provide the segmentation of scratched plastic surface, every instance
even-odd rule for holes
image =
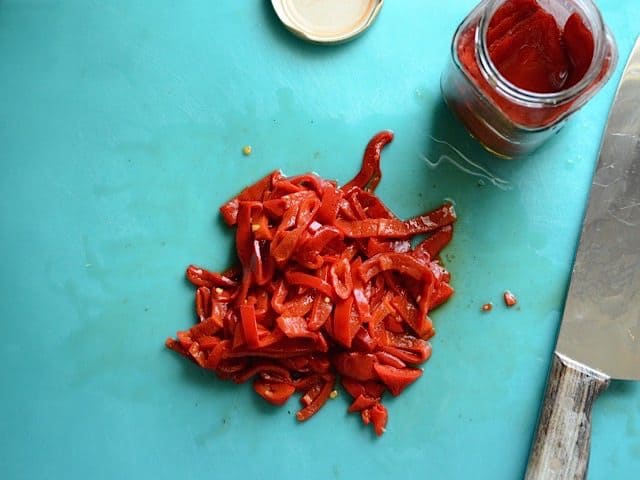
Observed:
[[[619,75],[547,145],[531,158],[508,163],[485,155],[442,105],[438,83],[455,26],[474,5],[472,0],[387,2],[374,26],[356,41],[337,47],[308,46],[282,29],[266,1],[109,2],[4,0],[0,2],[0,210],[1,226],[0,315],[2,319],[0,429],[4,434],[0,463],[3,479],[214,478],[465,478],[514,479],[523,473],[553,344],[598,144]],[[458,294],[433,316],[438,331],[424,377],[399,398],[388,401],[390,420],[387,433],[378,440],[347,409],[343,393],[305,425],[295,423],[296,400],[277,410],[265,404],[246,386],[223,384],[163,348],[164,337],[192,323],[192,290],[183,279],[183,270],[190,261],[221,269],[231,260],[231,236],[216,217],[216,207],[242,186],[275,167],[291,173],[313,170],[344,182],[356,171],[364,145],[375,131],[393,128],[397,138],[384,154],[380,196],[401,216],[418,213],[451,197],[461,217],[446,259]],[[640,387],[615,382],[599,401],[595,410],[591,478],[633,478],[640,469]],[[637,30],[638,4],[633,0],[598,2],[618,41],[623,60],[628,54]],[[507,287],[519,297],[518,307],[506,310],[500,298]],[[493,301],[493,312],[481,314],[480,305]],[[251,157],[240,154],[246,143],[254,148]]]

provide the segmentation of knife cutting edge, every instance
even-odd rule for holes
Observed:
[[[529,480],[548,479],[581,479],[586,477],[590,450],[592,404],[600,393],[607,388],[611,379],[640,380],[640,36],[636,42],[623,73],[607,123],[591,188],[588,207],[584,221],[543,403],[525,477]]]

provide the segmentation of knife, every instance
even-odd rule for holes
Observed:
[[[543,402],[525,476],[526,480],[551,479],[584,479],[587,473],[590,450],[592,404],[608,386],[611,379],[640,380],[640,36],[636,42],[624,71],[609,115],[591,188],[589,202],[584,222]]]

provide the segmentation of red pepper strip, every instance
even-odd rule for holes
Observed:
[[[433,309],[439,306],[448,300],[454,291],[452,287],[447,283],[439,282],[430,301],[429,309]]]
[[[315,398],[312,403],[307,406],[296,413],[297,420],[301,421],[305,421],[318,412],[321,407],[326,403],[334,387],[335,377],[331,375],[326,375],[327,378],[319,394]]]
[[[347,348],[351,347],[352,340],[357,330],[352,332],[353,325],[351,312],[353,303],[353,297],[350,297],[345,300],[337,302],[334,312],[332,330],[329,334],[340,344]]]
[[[369,409],[369,417],[373,425],[374,431],[377,436],[381,436],[385,431],[386,426],[388,418],[388,410],[379,402]]]
[[[275,198],[300,191],[304,191],[305,190],[301,187],[292,183],[287,179],[282,179],[274,184],[272,195]]]
[[[196,364],[203,368],[205,367],[206,359],[206,354],[200,350],[200,346],[196,343],[193,343],[189,348],[188,352],[191,357]]]
[[[265,193],[273,184],[275,180],[282,177],[282,173],[279,171],[274,171],[243,190],[240,194],[229,201],[220,208],[224,221],[230,226],[236,225],[237,220],[239,201],[262,201]]]
[[[333,225],[336,219],[341,201],[343,198],[344,194],[342,190],[328,184],[323,190],[321,198],[321,205],[317,213],[317,217],[318,221],[325,225]]]
[[[385,329],[384,319],[394,311],[393,307],[389,304],[392,297],[392,293],[387,293],[373,310],[368,326],[370,336],[380,345],[386,345],[388,341],[386,327]]]
[[[329,345],[327,340],[324,335],[320,332],[313,332],[315,336],[315,341],[316,347],[318,352],[325,353],[329,351]]]
[[[396,295],[391,302],[394,307],[400,315],[416,334],[420,337],[427,335],[432,329],[432,324],[429,318],[422,315],[420,311],[403,295]]]
[[[334,357],[332,362],[335,367],[337,372],[341,375],[361,382],[379,379],[375,372],[374,366],[377,362],[376,356],[372,354],[361,353],[357,352],[350,352],[348,353],[342,353],[338,354]]]
[[[369,353],[373,353],[376,349],[378,347],[378,343],[370,336],[367,330],[361,325],[353,340],[352,346],[355,350],[364,352]]]
[[[273,377],[278,377],[282,379],[282,383],[289,383],[292,381],[290,373],[287,369],[272,363],[263,363],[261,362],[241,372],[238,372],[232,379],[236,384],[244,383],[256,375],[265,372],[269,373]]]
[[[304,201],[310,198],[318,198],[313,192],[305,191],[303,190],[288,194],[278,198],[274,198],[266,200],[263,203],[264,210],[273,218],[279,219],[283,217],[287,211],[296,208]],[[289,229],[296,222],[288,223],[288,221],[285,223]]]
[[[404,240],[379,240],[375,237],[371,237],[367,239],[365,250],[367,257],[371,257],[379,253],[395,252],[396,253],[406,253],[412,251],[411,242]]]
[[[316,276],[296,271],[285,271],[285,280],[292,285],[298,285],[314,289],[323,294],[329,297],[333,297],[334,293],[333,289],[329,283]]]
[[[365,150],[362,167],[356,176],[342,187],[345,191],[354,186],[359,187],[366,191],[374,191],[380,180],[381,176],[380,163],[381,151],[384,146],[392,141],[394,136],[392,132],[388,131],[382,131],[375,135],[369,142]]]
[[[326,302],[325,299],[317,295],[312,306],[308,324],[308,328],[312,331],[316,331],[320,329],[325,323],[329,317],[333,308],[332,304],[330,302]]]
[[[253,305],[248,305],[246,304],[239,307],[242,325],[242,329],[246,343],[249,348],[257,348],[261,345],[258,340],[258,328],[255,316],[255,311]]]
[[[364,206],[362,206],[359,200],[358,195],[359,192],[363,191],[354,187],[346,194],[345,198],[349,202],[356,217],[359,220],[370,218]]]
[[[371,381],[359,382],[348,377],[342,376],[341,381],[343,387],[351,397],[356,398],[361,395],[380,400],[385,390],[385,386],[382,384],[375,381]]]
[[[285,383],[267,382],[261,379],[256,379],[253,384],[253,388],[260,396],[273,405],[283,405],[292,396],[295,391],[294,387]]]
[[[277,325],[288,338],[305,338],[316,339],[317,335],[316,333],[310,331],[307,326],[306,320],[302,317],[279,316],[276,320]]]
[[[262,210],[262,204],[257,202],[247,202],[240,202],[237,220],[236,239],[235,237],[237,255],[243,269],[243,277],[251,267],[251,260],[254,253],[254,240],[251,225],[251,219],[254,214],[260,214]]]
[[[233,332],[232,340],[232,344],[231,346],[232,350],[237,350],[245,347],[249,348],[246,343],[244,332],[241,325],[235,328]],[[257,338],[257,332],[256,335]]]
[[[256,349],[239,349],[228,352],[228,358],[256,357],[257,358],[288,358],[316,353],[315,345],[309,339],[287,339],[279,329],[275,329],[272,333],[274,336],[281,335],[282,339],[272,344]]]
[[[315,295],[307,293],[303,293],[295,296],[291,301],[285,303],[282,310],[281,314],[287,316],[305,316],[312,309],[313,303],[315,299]]]
[[[365,396],[361,394],[361,395],[357,396],[348,409],[348,412],[359,412],[366,409],[370,408],[375,405],[379,401],[377,399]]]
[[[222,359],[227,356],[231,348],[231,342],[228,340],[222,340],[213,349],[209,354],[205,364],[205,368],[212,370],[216,370]]]
[[[253,244],[253,251],[250,262],[250,270],[253,276],[253,279],[257,285],[264,285],[269,283],[274,273],[274,265],[267,251],[267,255],[263,256],[261,245],[265,243],[254,239]]]
[[[188,337],[192,339],[199,340],[200,337],[205,336],[210,336],[216,334],[220,329],[221,325],[218,319],[214,317],[209,317],[203,321],[193,326],[187,333]]]
[[[342,233],[337,228],[329,226],[322,226],[311,236],[305,241],[301,243],[296,256],[296,260],[304,266],[311,269],[317,269],[321,267],[325,260],[319,255],[327,245],[343,237]]]
[[[370,308],[369,301],[365,292],[365,287],[359,274],[358,275],[359,269],[362,264],[361,258],[357,258],[351,266],[351,273],[352,293],[358,313],[362,322],[368,322],[370,319]]]
[[[235,359],[225,360],[221,361],[216,370],[218,377],[225,380],[231,380],[233,377],[235,375],[246,368],[247,363],[247,359],[241,359],[237,358]]]
[[[401,369],[406,367],[406,364],[400,359],[393,355],[389,353],[384,351],[380,351],[375,353],[376,358],[380,364],[387,365],[397,368]]]
[[[238,319],[238,315],[236,313],[235,309],[228,309],[223,319],[223,330],[225,338],[232,338],[237,324],[239,323]]]
[[[414,255],[427,260],[436,258],[442,249],[449,243],[452,238],[453,232],[453,228],[451,225],[447,225],[434,232],[433,234],[418,245],[414,250]],[[428,254],[427,258],[424,254]]]
[[[309,367],[311,371],[315,373],[324,374],[329,373],[331,366],[329,359],[325,356],[319,356],[316,354],[312,354],[309,359]]]
[[[319,375],[309,375],[293,380],[292,384],[296,389],[298,391],[303,392],[301,391],[307,392],[311,389],[316,385],[321,385],[323,382],[323,376]]]
[[[425,342],[424,348],[417,350],[410,351],[406,349],[399,348],[391,345],[381,347],[383,351],[389,353],[408,364],[415,365],[423,363],[431,357],[431,347],[429,343]]]
[[[171,350],[175,351],[177,353],[186,357],[190,356],[189,355],[188,352],[179,342],[174,339],[170,337],[168,338],[167,338],[165,342],[165,346]]]
[[[212,336],[203,335],[196,341],[199,345],[201,350],[210,350],[214,348],[221,341],[218,337]]]
[[[199,287],[196,292],[195,298],[196,300],[196,313],[200,321],[202,321],[209,316],[210,312],[211,302],[211,292],[209,288],[205,287]]]
[[[317,175],[313,173],[309,173],[292,177],[289,178],[289,182],[297,186],[303,187],[307,190],[315,191],[318,195],[322,195],[323,191],[325,187],[324,180]]]
[[[404,368],[398,368],[391,366],[378,363],[374,363],[373,368],[380,379],[394,396],[398,395],[410,384],[419,378],[423,373],[420,369]]]
[[[445,205],[436,211],[404,221],[393,218],[368,219],[351,221],[339,219],[336,220],[335,225],[343,232],[346,237],[353,238],[366,238],[370,237],[391,238],[407,238],[416,235],[431,232],[439,228],[450,224],[454,222],[456,218],[452,205]]]
[[[332,265],[330,269],[330,276],[333,289],[338,297],[344,300],[350,296],[353,290],[353,284],[351,272],[351,266],[348,259],[342,257],[340,260]]]
[[[385,218],[389,219],[392,218],[396,219],[398,218],[375,194],[358,189],[350,190],[356,198],[358,202],[363,208],[366,213],[366,218]]]
[[[311,222],[320,205],[315,195],[314,198],[303,201],[297,208],[296,217],[296,228],[292,230],[286,230],[280,227],[276,233],[271,244],[271,255],[278,264],[282,265],[292,256],[299,243],[302,233],[308,226]]]
[[[312,386],[300,399],[300,403],[305,407],[311,404],[313,401],[319,394],[322,389],[322,383],[317,383]]]
[[[391,253],[377,254],[363,263],[360,268],[360,274],[364,282],[369,282],[372,278],[380,273],[391,270],[411,277],[416,280],[423,280],[433,281],[433,273],[421,262],[410,256],[403,254]]]
[[[391,333],[402,334],[406,333],[405,328],[406,323],[400,316],[396,314],[397,315],[391,315],[387,316],[384,320],[384,325],[386,329],[388,334]]]
[[[288,295],[288,288],[283,280],[279,280],[273,285],[274,289],[271,299],[271,305],[274,311],[279,314],[283,314],[285,309],[285,302]]]
[[[198,287],[205,287],[209,288],[220,287],[235,287],[238,283],[225,276],[221,275],[193,265],[190,265],[186,271],[186,277],[192,284]]]

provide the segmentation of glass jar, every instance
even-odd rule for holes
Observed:
[[[617,50],[614,38],[605,24],[598,9],[591,0],[538,0],[538,4],[555,18],[558,25],[563,25],[571,14],[578,13],[592,35],[594,42],[594,50],[591,63],[581,80],[570,88],[552,93],[538,93],[525,90],[508,81],[499,71],[490,58],[487,37],[488,26],[496,11],[506,0],[483,0],[465,19],[458,28],[453,38],[450,61],[441,77],[441,90],[446,103],[465,125],[469,131],[486,149],[503,158],[511,158],[527,154],[533,151],[563,126],[569,116],[586,103],[609,79],[617,62]]]

